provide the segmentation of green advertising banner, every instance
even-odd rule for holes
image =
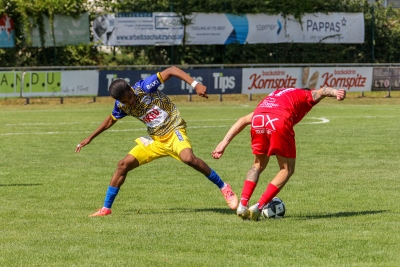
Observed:
[[[48,92],[56,93],[61,91],[61,72],[51,72],[44,71],[40,72],[28,72],[25,74],[24,81],[25,87],[24,85],[25,92],[31,92],[35,93]],[[28,87],[31,91],[26,91]]]
[[[0,72],[0,94],[8,94],[15,93],[20,90],[18,89],[15,88],[19,85],[16,85],[16,76],[14,72]]]
[[[8,72],[0,72],[0,97],[45,97],[68,96],[96,96],[98,93],[98,71],[28,71],[24,72],[16,71],[10,71]]]

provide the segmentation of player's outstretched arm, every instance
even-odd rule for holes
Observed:
[[[238,119],[234,125],[232,125],[230,129],[225,136],[221,142],[219,143],[211,154],[214,159],[219,159],[223,154],[225,150],[225,149],[235,136],[241,132],[245,127],[251,123],[253,112],[249,114]]]
[[[77,146],[75,150],[75,152],[80,152],[81,148],[87,145],[97,136],[107,129],[114,125],[116,122],[111,115],[107,117],[93,133],[88,137],[80,142]]]
[[[340,101],[344,100],[346,96],[346,91],[343,89],[337,89],[330,87],[322,87],[322,88],[314,90],[312,92],[313,99],[316,101],[319,101],[326,97],[326,96],[331,97],[336,97],[337,100]]]
[[[173,76],[185,81],[187,83],[193,86],[196,91],[197,95],[207,98],[208,98],[208,96],[206,92],[206,86],[197,82],[185,72],[179,68],[175,66],[172,66],[160,72],[161,77],[165,83],[165,81],[166,81]]]

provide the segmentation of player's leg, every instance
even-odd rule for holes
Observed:
[[[179,154],[181,161],[203,174],[213,183],[219,188],[225,199],[229,207],[234,210],[238,207],[238,199],[232,189],[230,185],[224,182],[216,172],[212,169],[201,159],[195,156],[191,148],[184,148]]]
[[[238,199],[237,197],[231,188],[231,186],[223,181],[217,173],[212,169],[201,159],[195,156],[191,147],[190,141],[186,134],[186,130],[179,130],[171,139],[170,145],[173,152],[171,156],[180,160],[189,166],[193,168],[198,171],[204,175],[213,183],[220,189],[228,205],[232,209],[236,209],[238,205]]]
[[[272,180],[268,186],[267,186],[266,190],[260,198],[258,202],[259,204],[259,209],[261,209],[274,198],[285,185],[293,174],[295,169],[295,164],[296,158],[288,158],[276,155],[280,170]]]
[[[102,208],[97,212],[89,216],[97,216],[103,216],[111,214],[111,208],[114,201],[118,193],[120,188],[124,182],[126,178],[128,172],[135,168],[139,166],[139,162],[132,154],[127,154],[123,159],[118,162],[117,167],[112,177],[106,192],[106,196],[105,196],[103,208]]]
[[[248,172],[242,189],[240,202],[236,212],[237,215],[243,219],[248,219],[250,214],[248,210],[248,204],[251,197],[257,185],[260,175],[267,166],[269,161],[269,156],[265,154],[255,155],[254,162],[252,166]]]
[[[296,158],[288,158],[276,155],[280,170],[268,185],[266,189],[260,198],[257,203],[249,208],[251,220],[258,220],[262,208],[274,198],[286,184],[294,172],[295,168],[295,164]]]
[[[266,189],[256,204],[249,208],[250,216],[250,220],[258,220],[261,213],[261,209],[277,195],[282,187],[284,186],[294,171],[295,166],[296,150],[294,135],[293,125],[291,121],[284,117],[271,114],[267,114],[268,120],[268,127],[266,127],[269,142],[267,154],[276,156],[280,170],[268,185]],[[255,149],[254,143],[252,143],[253,153]]]

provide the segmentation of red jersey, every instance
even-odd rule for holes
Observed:
[[[270,113],[280,115],[285,117],[292,121],[293,125],[297,124],[318,102],[313,99],[312,95],[311,90],[299,88],[290,88],[286,89],[278,89],[271,93],[263,100],[259,104],[254,111],[254,114],[265,113]]]

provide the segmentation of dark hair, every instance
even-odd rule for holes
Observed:
[[[112,81],[109,87],[109,92],[110,94],[113,98],[118,100],[122,98],[128,90],[131,90],[131,86],[123,79],[119,78]]]

